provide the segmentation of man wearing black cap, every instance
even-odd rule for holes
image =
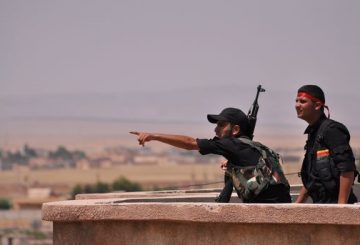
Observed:
[[[188,150],[198,150],[202,154],[215,154],[224,156],[227,160],[229,164],[236,165],[242,167],[256,166],[259,163],[260,153],[248,145],[240,141],[238,138],[245,138],[249,140],[249,124],[247,116],[239,109],[235,108],[226,108],[218,115],[207,114],[208,121],[212,123],[216,123],[215,132],[217,136],[212,139],[196,139],[192,137],[181,135],[174,135],[153,133],[137,132],[129,132],[138,136],[138,141],[140,145],[144,145],[146,142],[154,140],[158,141],[180,148]],[[291,202],[291,199],[288,187],[281,183],[273,185],[269,185],[255,197],[247,200],[243,200],[244,202],[261,203],[281,203]]]
[[[333,120],[329,119],[329,110],[325,103],[325,97],[321,88],[315,85],[306,85],[299,88],[296,100],[296,109],[298,118],[305,120],[309,124],[304,133],[309,135],[305,148],[306,151],[301,170],[301,177],[303,184],[300,194],[295,203],[301,203],[306,201],[309,195],[315,203],[337,203],[341,204],[358,202],[352,190],[352,186],[356,172],[354,156],[351,148],[349,144],[350,139],[350,135],[346,127],[342,124]],[[324,108],[328,109],[328,119],[325,115]]]

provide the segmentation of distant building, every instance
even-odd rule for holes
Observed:
[[[76,162],[76,168],[79,169],[83,170],[87,170],[91,168],[91,164],[88,159],[82,159],[77,161]]]
[[[48,158],[46,157],[38,157],[36,158],[31,158],[28,163],[29,167],[32,169],[45,168],[49,166],[49,162],[50,162]]]

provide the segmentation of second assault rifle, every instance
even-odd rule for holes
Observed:
[[[257,115],[259,108],[258,99],[260,92],[265,92],[265,89],[260,85],[258,85],[255,99],[248,112],[247,116],[249,123],[250,128],[249,129],[249,136],[252,140],[254,136],[254,132],[256,124],[257,119]],[[224,178],[225,184],[224,188],[223,189],[219,195],[215,200],[216,202],[223,203],[228,203],[230,200],[233,189],[233,184],[231,180],[231,177],[225,174]]]

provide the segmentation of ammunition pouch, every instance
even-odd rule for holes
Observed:
[[[269,184],[276,184],[276,180],[272,176],[270,168],[266,164],[266,162],[262,159],[256,166],[242,167],[233,166],[228,169],[227,173],[232,179],[233,184],[239,197],[244,200],[250,200],[258,195],[267,188]]]
[[[314,202],[318,202],[321,200],[326,200],[327,198],[327,193],[323,184],[318,182],[314,182],[309,185],[309,187],[308,192],[310,197],[311,197]]]
[[[320,181],[328,193],[333,193],[338,191],[338,182],[339,174],[335,167],[335,165],[331,157],[329,156],[328,156],[321,159],[317,160],[315,166],[315,170]]]

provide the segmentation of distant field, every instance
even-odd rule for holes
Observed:
[[[221,179],[222,173],[218,165],[212,164],[196,164],[192,165],[172,165],[160,166],[154,165],[148,166],[144,165],[136,166],[128,165],[109,168],[83,170],[71,169],[45,170],[27,171],[29,170],[11,171],[0,172],[0,184],[16,183],[20,182],[29,184],[37,182],[43,184],[66,184],[70,185],[90,183],[94,183],[98,181],[107,182],[111,182],[121,176],[128,178],[129,180],[141,183],[164,183],[168,182],[170,183],[196,181],[212,181]]]
[[[221,181],[223,178],[223,173],[218,164],[186,164],[181,165],[161,165],[145,166],[147,165],[136,166],[128,165],[110,168],[82,170],[72,169],[46,170],[38,170],[34,171],[24,170],[0,172],[0,185],[15,184],[19,183],[32,185],[36,183],[42,185],[65,185],[72,186],[79,184],[93,183],[100,181],[110,183],[119,177],[123,176],[132,181],[134,181],[146,186],[154,186],[152,185],[163,186],[167,185],[176,186],[181,186],[182,184],[197,183],[205,183]],[[284,167],[285,172],[292,173],[299,171],[299,165],[295,164],[285,164]],[[295,175],[289,175],[289,180],[293,183],[298,183],[300,179]]]

